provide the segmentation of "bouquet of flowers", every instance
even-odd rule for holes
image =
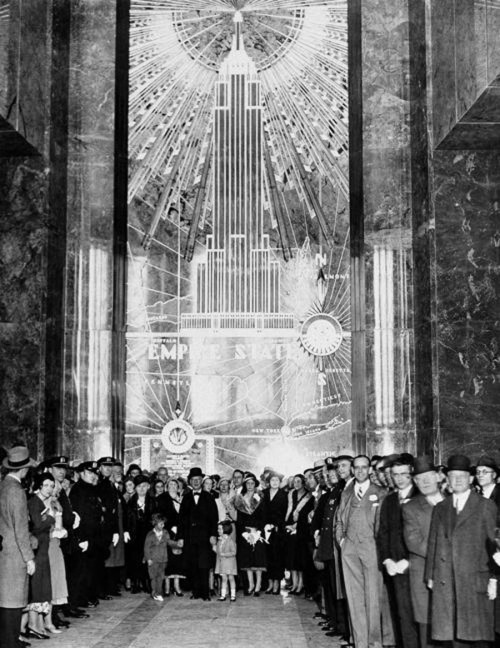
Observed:
[[[264,542],[269,543],[261,534],[260,530],[253,528],[248,528],[248,531],[242,533],[243,538],[253,547],[259,542]]]

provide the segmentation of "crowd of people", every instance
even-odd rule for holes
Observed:
[[[123,464],[110,456],[72,466],[67,456],[57,456],[36,465],[25,446],[18,445],[9,450],[3,462],[0,490],[0,645],[4,648],[17,648],[64,631],[75,619],[84,620],[99,603],[121,595],[125,589],[134,594],[145,592],[160,604],[169,596],[233,603],[239,596],[286,595],[303,596],[317,606],[311,610],[326,635],[354,648],[422,648],[443,642],[484,645],[495,641],[495,632],[500,630],[500,610],[495,602],[500,558],[500,538],[497,507],[500,503],[499,467],[491,457],[481,457],[473,467],[468,456],[452,455],[445,466],[435,466],[429,458],[405,454],[370,457],[345,451],[321,461],[299,474],[287,477],[267,466],[260,476],[236,468],[230,476],[204,475],[200,468],[192,467],[186,478],[170,475],[164,465],[152,474],[133,463],[125,472]]]

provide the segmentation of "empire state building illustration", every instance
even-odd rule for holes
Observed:
[[[241,31],[242,15],[236,10],[234,19],[235,29],[231,50],[221,65],[215,88],[212,158],[213,190],[213,233],[207,237],[206,260],[197,265],[195,312],[181,315],[181,333],[190,336],[211,333],[229,336],[242,336],[260,333],[271,335],[292,335],[295,327],[293,314],[280,312],[280,265],[273,257],[268,235],[264,234],[264,165],[261,85],[255,64],[244,50]]]

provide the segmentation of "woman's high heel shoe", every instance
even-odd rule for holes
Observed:
[[[53,625],[49,626],[45,625],[45,630],[49,632],[54,634],[58,634],[62,633],[62,630],[58,629]]]
[[[246,593],[248,596],[252,596],[254,593],[254,588],[250,588],[252,589],[248,589]]]
[[[174,590],[174,592],[175,596],[179,597],[183,597],[185,595],[180,591]]]
[[[26,638],[41,639],[50,639],[49,635],[47,634],[38,632],[34,630],[29,627],[27,627],[25,631],[25,634]]]

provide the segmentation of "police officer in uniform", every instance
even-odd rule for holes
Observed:
[[[117,546],[120,539],[118,520],[119,494],[111,479],[115,459],[110,456],[99,458],[98,463],[99,480],[96,488],[102,504],[103,514],[102,551],[99,572],[100,576],[99,587],[99,598],[106,600],[112,599],[111,592],[116,590],[117,585],[113,583],[113,578],[114,574],[110,571],[111,568],[105,566],[105,562],[109,556],[113,548]]]
[[[102,566],[103,547],[105,547],[103,539],[103,506],[96,487],[97,483],[98,465],[96,461],[88,461],[79,465],[77,469],[80,478],[70,491],[70,501],[74,510],[80,517],[80,524],[76,530],[78,551],[75,557],[75,598],[77,604],[86,607],[93,608],[99,603],[98,598],[99,571]]]
[[[65,490],[61,488],[58,498],[60,504],[62,508],[62,523],[68,534],[67,538],[61,540],[60,546],[64,556],[66,571],[66,578],[68,589],[68,604],[62,607],[62,611],[66,617],[78,618],[82,618],[90,616],[84,610],[76,608],[74,580],[75,578],[74,559],[75,554],[80,552],[75,532],[80,523],[80,518],[78,514],[74,512],[68,496]],[[49,459],[46,463],[49,471],[57,482],[62,483],[70,466],[68,457],[64,456],[57,456]],[[53,620],[55,627],[66,624],[59,616],[59,610],[54,605],[53,612]]]
[[[324,569],[319,572],[324,595],[326,618],[325,628],[327,636],[342,636],[347,639],[349,638],[348,616],[344,599],[338,596],[341,585],[340,562],[335,554],[336,549],[335,544],[334,526],[335,516],[346,481],[338,477],[335,459],[331,457],[325,467],[326,477],[329,488],[321,497],[316,508],[311,525],[316,547],[316,559],[324,563]]]

